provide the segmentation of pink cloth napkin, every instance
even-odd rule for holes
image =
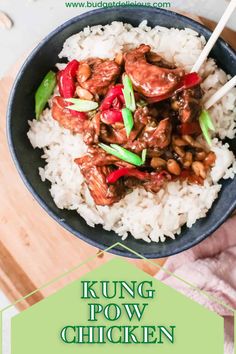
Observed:
[[[169,257],[164,266],[165,269],[194,285],[198,288],[207,292],[211,295],[227,304],[232,308],[236,309],[236,216],[233,216],[210,237],[198,245],[191,249],[175,256]],[[161,270],[156,277],[169,286],[174,288],[199,303],[216,312],[225,318],[225,354],[233,354],[233,312],[224,307],[218,303],[209,299],[174,277]]]

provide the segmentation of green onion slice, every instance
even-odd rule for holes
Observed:
[[[125,108],[123,109],[122,110],[122,115],[124,123],[124,124],[126,131],[127,136],[128,138],[130,134],[134,125],[133,117],[132,113],[129,108]]]
[[[122,160],[134,165],[139,166],[141,166],[143,163],[142,159],[137,155],[131,152],[116,144],[111,144],[110,146],[103,143],[100,143],[99,146],[108,153],[117,157]]]
[[[209,145],[211,145],[211,137],[209,133],[209,130],[215,131],[215,127],[214,126],[211,118],[209,114],[206,110],[203,110],[199,118],[199,121],[202,132],[204,137],[208,144]]]
[[[36,119],[39,120],[42,113],[48,101],[52,95],[57,83],[56,74],[55,72],[51,71],[49,71],[42,81],[35,94],[35,109]]]
[[[204,110],[202,113],[203,116],[204,114],[204,119],[206,123],[206,124],[210,130],[215,131],[215,128],[210,115],[208,111]]]
[[[129,75],[124,74],[123,77],[123,83],[124,87],[123,91],[126,107],[132,111],[133,112],[135,111],[136,107],[134,92],[131,80],[128,76]]]
[[[145,164],[146,159],[147,155],[147,149],[144,149],[142,152],[142,158],[141,156],[143,164]]]
[[[67,107],[67,108],[71,110],[74,110],[80,112],[88,112],[94,110],[98,108],[98,103],[93,101],[83,100],[81,99],[72,98],[68,99],[65,99],[65,101],[72,103],[74,104]]]

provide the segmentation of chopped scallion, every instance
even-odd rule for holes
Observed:
[[[127,108],[123,108],[125,109],[122,109],[122,115],[124,124],[126,131],[127,136],[128,138],[132,130],[134,124],[132,112]]]
[[[98,108],[98,103],[93,101],[83,100],[82,99],[70,98],[71,99],[66,99],[67,102],[73,103],[74,104],[67,107],[67,108],[71,110],[74,110],[80,112],[88,112],[94,110]]]
[[[208,111],[205,110],[201,113],[205,115],[203,116],[206,118],[204,118],[206,122],[206,124],[210,130],[215,131],[215,127],[214,126],[210,115]]]
[[[133,112],[135,111],[136,107],[134,92],[133,87],[131,80],[128,76],[129,75],[124,74],[123,77],[123,83],[124,87],[123,91],[126,107],[132,111]]]
[[[143,164],[145,164],[146,159],[147,155],[147,149],[144,149],[142,152],[142,156],[141,156]]]
[[[99,146],[108,153],[117,157],[122,160],[134,165],[139,166],[140,166],[144,163],[143,162],[141,157],[131,152],[116,144],[111,144],[110,146],[103,143],[100,143]]]
[[[199,123],[204,137],[208,144],[209,145],[211,145],[211,137],[209,133],[209,130],[215,131],[215,127],[214,126],[211,118],[209,114],[206,110],[203,110],[199,118]]]
[[[35,107],[36,119],[39,120],[40,116],[44,109],[48,101],[52,95],[57,83],[56,75],[53,71],[49,71],[47,75],[44,78],[37,90],[35,96]]]

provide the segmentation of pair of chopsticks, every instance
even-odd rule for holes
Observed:
[[[208,41],[192,69],[191,72],[198,72],[203,64],[207,58],[210,52],[223,30],[230,17],[233,13],[236,8],[236,0],[231,0],[229,4],[219,22]],[[218,101],[226,95],[236,84],[236,74],[235,76],[210,97],[205,104],[205,109],[209,109],[211,107]]]

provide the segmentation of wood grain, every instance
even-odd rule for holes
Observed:
[[[96,255],[98,250],[73,236],[52,220],[38,204],[24,186],[10,157],[6,137],[6,110],[10,89],[23,58],[21,59],[0,82],[0,148],[1,152],[0,167],[0,194],[1,198],[0,209],[0,286],[11,300],[13,302],[41,287],[48,282],[57,277],[86,259]],[[99,257],[83,266],[51,286],[43,289],[33,296],[18,304],[19,309],[23,309],[37,302],[73,280],[113,258],[112,254],[104,254],[103,257]],[[152,266],[141,260],[128,260],[147,273],[154,275],[157,267]],[[228,33],[228,40],[236,46],[235,39],[235,33]],[[163,264],[164,260],[154,260],[158,264]]]

